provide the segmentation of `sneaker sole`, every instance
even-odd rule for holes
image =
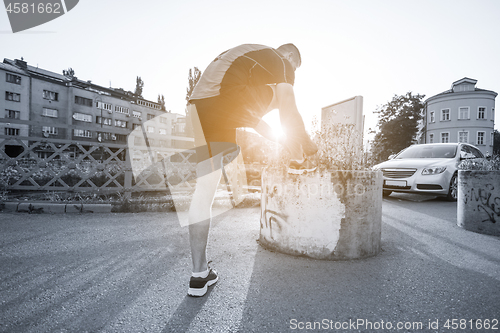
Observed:
[[[199,297],[203,296],[207,293],[208,289],[208,287],[213,285],[214,284],[218,281],[218,275],[217,278],[213,280],[208,281],[206,285],[202,288],[189,288],[188,291],[188,295],[194,297]]]

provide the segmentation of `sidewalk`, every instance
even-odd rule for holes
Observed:
[[[189,247],[186,228],[180,228],[174,213],[56,215],[0,214],[0,332],[284,332],[329,330],[339,332],[382,332],[390,330],[374,329],[382,323],[418,325],[400,332],[442,332],[446,318],[470,319],[498,317],[500,273],[493,278],[488,272],[500,271],[500,247],[498,238],[470,233],[465,234],[471,242],[483,242],[490,254],[470,250],[462,245],[455,247],[488,261],[487,273],[458,266],[460,258],[434,253],[432,236],[421,242],[413,232],[414,227],[389,217],[384,217],[382,253],[373,258],[339,262],[314,260],[267,251],[258,245],[260,208],[232,209],[214,219],[209,244],[209,256],[220,275],[220,280],[203,299],[186,296],[190,267]],[[454,229],[441,238],[449,240],[462,231]],[[429,322],[439,319],[440,330],[429,329]],[[316,330],[299,330],[315,323],[323,325]],[[359,319],[373,326],[353,326]],[[403,217],[411,213],[403,208],[397,208]],[[456,245],[447,243],[447,251],[452,251]],[[344,329],[334,329],[337,324],[344,325]]]

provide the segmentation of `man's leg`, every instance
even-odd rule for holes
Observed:
[[[207,265],[206,250],[210,225],[212,205],[218,185],[220,181],[222,171],[220,165],[222,157],[222,152],[212,158],[201,162],[197,166],[197,174],[203,175],[197,179],[196,188],[192,199],[189,211],[189,236],[191,249],[193,268],[193,273],[207,271]],[[215,170],[212,172],[207,172],[207,170]]]

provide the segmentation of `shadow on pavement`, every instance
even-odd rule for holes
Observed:
[[[186,295],[182,302],[175,311],[170,318],[166,326],[163,328],[162,333],[177,332],[186,332],[191,324],[205,304],[209,298],[213,288],[209,288],[207,292],[204,297],[191,297]]]
[[[439,318],[441,329],[446,318],[479,318],[494,317],[498,311],[495,302],[500,295],[497,280],[474,271],[459,268],[427,251],[426,246],[413,238],[390,227],[390,238],[398,240],[388,246],[387,250],[372,258],[346,261],[324,261],[286,255],[259,248],[256,255],[252,275],[238,332],[290,332],[301,330],[309,332],[327,330],[343,332],[359,330],[365,332],[391,330],[374,330],[369,327],[346,327],[344,323],[350,323],[362,320],[373,323],[390,322],[395,325],[399,322],[422,323],[422,329],[412,328],[404,332],[428,331],[429,321]],[[307,329],[307,323],[312,323],[315,327]],[[343,323],[344,327],[334,327]]]
[[[389,196],[383,198],[391,201],[396,200],[408,202],[432,202],[436,201],[440,202],[445,201],[443,202],[448,202],[445,197],[438,196],[432,195],[419,194],[411,193],[400,193],[394,192]]]
[[[429,218],[446,220],[454,224],[456,223],[457,209],[457,202],[452,202],[443,197],[418,194],[394,193],[387,197],[383,197],[383,211],[387,211],[387,209],[391,209],[392,205],[429,216]]]

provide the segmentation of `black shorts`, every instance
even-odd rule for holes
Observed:
[[[229,142],[215,142],[206,142],[206,145],[196,146],[195,151],[196,149],[196,157],[197,163],[207,160],[217,155],[222,153],[222,156],[225,156],[238,150],[239,146],[235,143]]]
[[[191,116],[191,121],[199,121],[199,125],[193,123],[193,128],[200,128],[197,132],[195,129],[195,145],[197,148],[197,161],[200,162],[232,148],[237,148],[236,135],[236,129],[240,127],[255,127],[258,123],[263,115],[265,115],[273,96],[272,88],[268,86],[235,86],[233,87],[224,89],[221,95],[209,98],[190,101],[196,106],[195,110],[197,117]]]

